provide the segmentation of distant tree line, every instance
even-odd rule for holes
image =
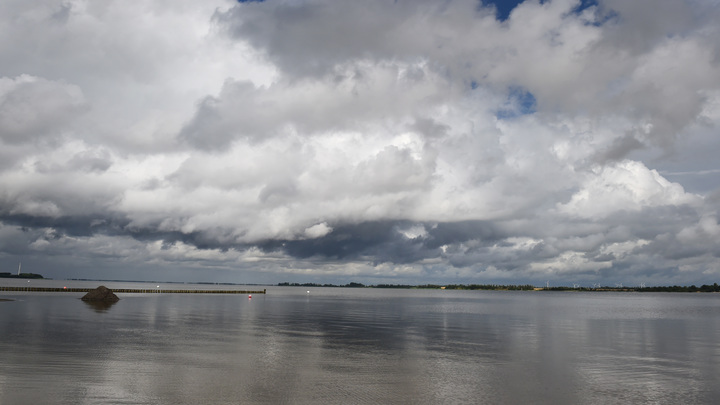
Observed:
[[[7,272],[0,272],[0,278],[9,278],[30,279],[41,279],[45,278],[42,275],[33,273],[25,273],[15,274]]]
[[[330,284],[308,283],[297,283],[283,282],[278,284],[278,286],[287,286],[310,287],[337,287],[356,288],[373,287],[371,286],[367,286],[363,284],[359,283],[353,282],[343,285]]]
[[[712,285],[703,285],[699,287],[694,285],[688,286],[676,286],[634,287],[620,287],[600,286],[591,288],[583,287],[572,287],[562,286],[537,288],[530,284],[518,285],[480,284],[455,284],[443,285],[431,284],[417,285],[395,284],[388,284],[366,285],[361,283],[353,282],[344,285],[311,283],[298,283],[282,282],[277,286],[320,287],[368,288],[422,289],[470,290],[521,290],[525,291],[537,289],[547,291],[613,291],[636,292],[720,292],[720,286],[716,282]]]
[[[531,285],[510,285],[480,284],[460,285],[458,284],[444,285],[429,284],[421,285],[387,284],[370,285],[354,282],[342,285],[330,284],[306,283],[298,283],[282,282],[277,285],[280,286],[316,287],[334,287],[357,288],[384,288],[407,289],[437,289],[460,290],[532,290],[535,288]]]
[[[695,285],[687,286],[662,286],[650,287],[638,288],[634,289],[635,291],[646,292],[720,292],[720,285],[715,283],[712,285],[703,285],[697,288]]]
[[[716,282],[712,285],[705,284],[699,287],[694,285],[688,286],[681,286],[677,285],[671,286],[635,287],[622,287],[600,286],[591,288],[583,287],[573,287],[561,286],[545,288],[541,290],[550,291],[613,291],[636,292],[720,292],[720,286]]]
[[[472,284],[468,285],[449,285],[445,286],[445,289],[462,290],[533,290],[536,288],[534,286],[525,284],[526,285],[508,285],[486,284]]]

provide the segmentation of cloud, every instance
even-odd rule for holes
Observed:
[[[38,141],[44,137],[61,134],[63,129],[75,118],[82,113],[85,107],[85,99],[81,89],[76,86],[44,79],[27,75],[22,75],[15,78],[0,77],[0,138],[5,143],[14,144]]]
[[[310,238],[315,238],[322,237],[326,235],[331,232],[332,232],[332,228],[325,223],[321,223],[312,226],[305,229],[305,235]]]
[[[310,78],[306,80],[277,82],[267,87],[258,87],[249,82],[227,81],[218,96],[209,96],[201,101],[193,118],[181,131],[180,137],[195,147],[209,151],[227,148],[233,141],[246,139],[257,143],[269,138],[285,136],[294,132],[309,136],[341,131],[371,130],[377,117],[385,115],[391,120],[433,107],[434,103],[443,99],[442,88],[446,83],[444,79],[428,71],[424,63],[402,63],[390,62],[381,64],[355,63],[345,66],[337,66],[332,73],[319,78]]]
[[[567,204],[562,204],[558,207],[561,212],[568,215],[599,219],[603,218],[607,215],[622,211],[636,211],[647,207],[666,206],[700,205],[700,198],[690,194],[686,194],[681,186],[675,183],[671,183],[654,171],[649,170],[638,162],[624,161],[611,166],[604,166],[599,173],[593,173],[589,176],[589,180],[582,189],[575,193]]]
[[[717,169],[720,77],[718,11],[711,1],[525,1],[506,9],[487,2],[374,1],[232,2],[153,1],[131,5],[115,1],[99,3],[47,1],[41,2],[4,1],[0,9],[0,260],[7,265],[31,254],[39,264],[53,263],[53,278],[84,271],[84,276],[110,277],[220,278],[242,281],[493,282],[644,282],[693,283],[714,282],[720,269],[717,253],[718,182],[709,174]]]

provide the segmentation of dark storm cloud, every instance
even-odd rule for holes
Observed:
[[[261,245],[265,250],[281,250],[294,257],[300,258],[323,257],[335,260],[351,259],[356,260],[369,260],[376,263],[390,262],[395,263],[412,263],[427,258],[436,258],[442,256],[440,248],[445,245],[454,245],[470,241],[475,241],[482,244],[493,244],[503,236],[490,224],[483,221],[467,221],[447,223],[416,223],[409,221],[378,221],[334,226],[331,233],[319,238],[304,240],[279,240],[267,242]],[[415,237],[408,237],[402,230],[420,225],[428,233]]]
[[[491,223],[487,221],[471,220],[473,221],[466,221],[443,223],[427,226],[428,232],[426,246],[434,249],[446,245],[454,244],[472,240],[479,241],[485,244],[494,243],[508,235],[500,230]]]
[[[149,243],[160,241],[162,248],[166,249],[180,242],[201,250],[216,249],[223,251],[232,248],[239,248],[248,249],[249,245],[224,243],[208,232],[184,232],[162,230],[158,223],[153,226],[141,227],[133,226],[127,218],[112,218],[107,215],[99,216],[47,217],[16,214],[0,213],[0,225],[10,227],[18,227],[28,238],[25,245],[15,244],[15,250],[5,250],[9,252],[22,253],[28,253],[27,243],[39,240],[48,241],[59,240],[63,238],[90,238],[98,236],[109,237],[128,237],[140,242]],[[108,246],[107,252],[110,256],[112,250]]]
[[[48,228],[59,234],[63,234],[73,236],[89,236],[99,233],[113,234],[117,235],[125,232],[124,229],[128,222],[127,220],[112,220],[105,216],[87,216],[83,217],[71,216],[52,217],[23,214],[14,214],[0,211],[0,222],[9,225],[17,226],[24,230]]]
[[[412,245],[412,241],[403,241],[401,235],[397,231],[398,222],[392,221],[381,221],[373,222],[335,226],[333,232],[320,238],[305,240],[288,241],[278,240],[268,242],[262,245],[264,249],[281,249],[294,257],[305,258],[320,256],[335,259],[356,259],[364,257],[373,258],[380,254],[387,255],[389,250],[397,249],[407,251],[407,247]]]

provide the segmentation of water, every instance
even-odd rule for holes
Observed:
[[[108,308],[90,306],[73,293],[0,293],[13,301],[0,303],[0,404],[311,404],[675,404],[715,404],[720,393],[720,294],[523,292],[310,288],[269,287],[266,295],[246,295],[124,294],[118,303]],[[146,288],[132,284],[105,283],[109,287]]]

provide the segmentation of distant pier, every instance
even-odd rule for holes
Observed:
[[[141,289],[111,288],[112,292],[117,293],[158,293],[181,294],[266,294],[266,289],[256,291],[242,290],[225,290],[175,289],[146,288]],[[86,293],[96,288],[52,287],[34,287],[0,286],[0,291],[31,292],[73,292]]]

